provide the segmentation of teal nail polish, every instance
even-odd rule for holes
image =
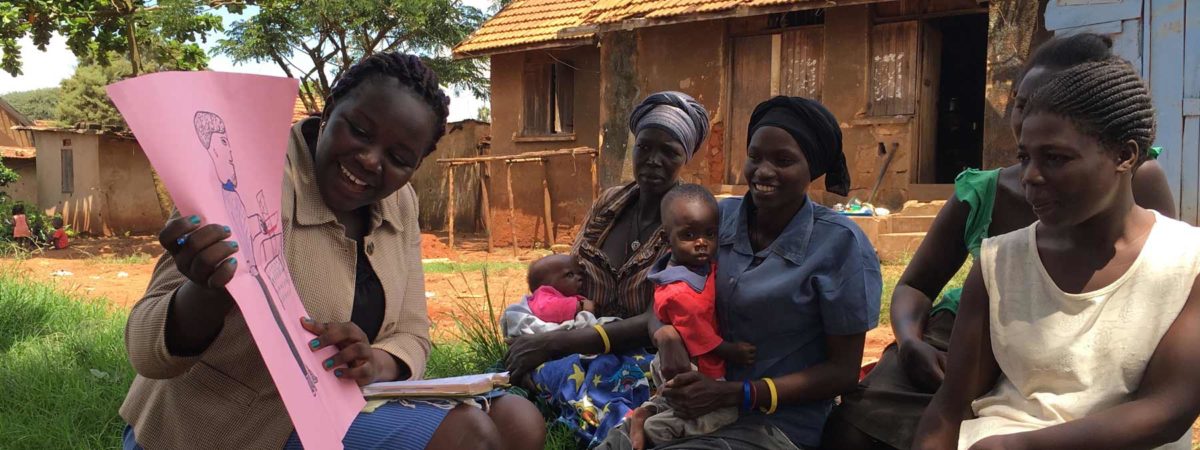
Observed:
[[[310,341],[310,345],[312,348],[316,348],[319,347],[320,343],[319,339],[312,339],[314,340]]]
[[[342,369],[338,369],[334,371],[334,376],[339,378],[342,377],[343,373]]]
[[[191,224],[196,225],[200,224],[200,219],[197,215],[193,215],[188,218],[188,219]]]
[[[238,249],[239,247],[239,246],[237,242],[229,242],[229,245],[234,249]]]
[[[328,369],[328,368],[332,368],[334,364],[334,360],[331,358],[332,359],[327,359],[324,363],[324,367]]]
[[[223,231],[227,233],[231,232],[231,231],[230,227],[226,226],[223,226]]]
[[[235,258],[230,258],[230,260],[229,260],[231,265],[236,265],[237,263],[237,259]]]

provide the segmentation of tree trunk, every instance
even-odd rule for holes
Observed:
[[[136,36],[136,23],[131,10],[130,15],[126,16],[127,35],[132,71],[131,77],[137,77],[141,72],[141,67],[140,54],[137,43]]]

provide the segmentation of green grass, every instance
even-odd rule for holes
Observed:
[[[0,273],[0,401],[0,441],[5,449],[33,449],[119,448],[124,421],[116,415],[134,375],[126,359],[123,341],[124,316],[106,309],[104,304],[57,291],[50,285],[25,280],[13,273]]]
[[[106,308],[105,303],[58,290],[50,284],[26,280],[17,274],[0,271],[0,431],[0,447],[6,449],[73,449],[120,448],[124,421],[116,414],[135,375],[126,358],[123,333],[126,315]],[[426,377],[445,377],[485,372],[502,359],[506,346],[500,338],[496,310],[490,309],[486,313],[455,315],[458,341],[435,343],[428,360]],[[565,450],[578,448],[571,431],[561,424],[549,424],[546,450]]]
[[[139,265],[151,263],[155,260],[151,255],[139,252],[129,255],[120,257],[111,255],[105,255],[98,258],[95,260],[105,264],[128,265]]]
[[[493,272],[510,269],[524,270],[528,267],[526,263],[514,262],[474,262],[463,263],[451,261],[440,261],[436,262],[428,262],[423,264],[424,273],[435,273],[439,274],[469,272],[478,272],[486,270]]]
[[[548,425],[544,450],[575,450],[581,447],[572,430],[564,424],[555,422]]]
[[[883,273],[883,289],[881,297],[881,307],[879,321],[880,326],[890,326],[890,310],[894,290],[904,269],[912,259],[907,258],[901,262],[893,264],[887,264],[882,267]],[[942,292],[935,301],[935,304],[940,301],[941,295],[948,290],[962,287],[972,265],[972,261],[967,261],[946,285]]]

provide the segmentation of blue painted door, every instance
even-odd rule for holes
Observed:
[[[1194,217],[1187,217],[1183,207],[1190,197],[1195,197],[1195,164],[1189,172],[1185,167],[1188,160],[1195,161],[1196,148],[1185,148],[1183,140],[1183,116],[1185,41],[1184,25],[1186,0],[1147,0],[1149,15],[1145,18],[1149,32],[1148,54],[1143,56],[1148,59],[1150,87],[1157,111],[1158,130],[1156,144],[1164,149],[1159,161],[1165,171],[1175,197],[1180,203],[1181,218],[1194,222]],[[1185,176],[1188,171],[1191,175]]]
[[[1200,224],[1200,158],[1200,0],[1186,0],[1184,25],[1183,92],[1182,104],[1181,175],[1180,215],[1182,219],[1194,225]]]
[[[1180,218],[1194,225],[1200,225],[1200,0],[1048,0],[1045,18],[1047,29],[1058,35],[1091,32],[1112,36],[1114,43],[1114,53],[1132,62],[1149,82],[1158,114],[1158,133],[1155,145],[1164,148],[1159,161],[1167,175],[1173,194],[1178,202]]]

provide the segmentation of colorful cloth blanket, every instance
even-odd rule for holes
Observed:
[[[538,399],[559,410],[558,421],[575,431],[577,437],[590,449],[603,441],[609,431],[618,425],[624,417],[650,397],[650,387],[646,374],[654,355],[639,350],[619,355],[613,354],[586,356],[576,354],[565,358],[545,363],[534,372],[532,379],[536,386]]]

